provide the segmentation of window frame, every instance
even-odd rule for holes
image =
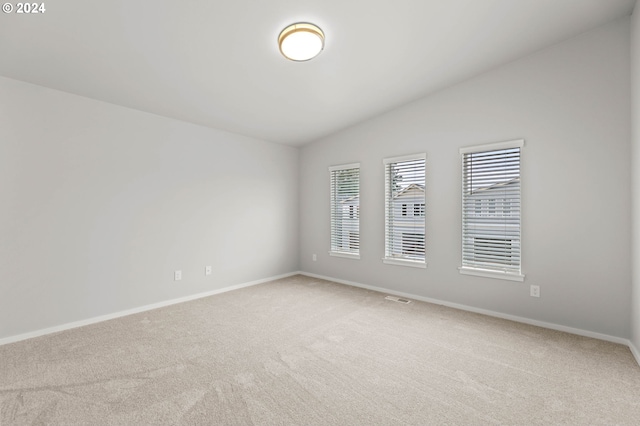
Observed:
[[[415,154],[395,157],[383,158],[384,174],[384,210],[385,214],[384,243],[384,255],[382,259],[383,263],[392,265],[422,268],[427,268],[426,257],[426,161],[427,157],[426,153]],[[389,189],[390,183],[389,172],[389,168],[392,164],[416,160],[420,160],[424,161],[424,180],[422,183],[425,189],[424,198],[418,203],[424,205],[423,216],[414,216],[414,208],[415,202],[409,203],[403,203],[400,207],[400,212],[398,217],[402,218],[415,220],[416,217],[423,222],[424,254],[424,258],[419,260],[415,259],[405,258],[401,256],[391,256],[389,248],[390,246],[389,238],[390,232],[389,226],[390,220],[390,210],[394,207],[390,206],[392,193]],[[400,238],[402,252],[402,232],[399,231],[398,238]]]
[[[330,210],[329,214],[330,226],[330,246],[329,255],[332,256],[360,260],[360,201],[358,201],[358,208],[352,209],[350,205],[344,215],[347,220],[357,220],[358,229],[357,248],[352,251],[353,241],[353,236],[354,232],[348,229],[343,231],[347,232],[346,237],[347,250],[341,250],[334,244],[337,240],[336,230],[334,222],[334,217],[339,214],[340,207],[337,203],[337,199],[335,199],[334,180],[334,173],[340,171],[357,169],[357,192],[356,197],[360,198],[360,162],[331,166],[328,168],[329,172],[330,188]]]
[[[483,268],[464,264],[465,228],[464,230],[465,216],[465,175],[465,154],[469,154],[519,148],[519,166],[518,170],[519,188],[519,197],[520,205],[522,205],[522,149],[524,146],[524,139],[518,139],[509,141],[471,146],[460,148],[461,164],[461,176],[462,180],[461,185],[461,265],[458,269],[461,274],[500,279],[520,282],[524,281],[525,276],[522,272],[522,210],[520,210],[518,220],[518,230],[519,252],[520,260],[518,266],[518,271],[501,270],[498,268]],[[512,205],[511,200],[507,202],[502,201],[502,213],[503,217],[506,209],[503,207],[508,204],[510,213]],[[482,215],[490,215],[490,208],[487,204],[487,211],[482,210]],[[494,214],[496,214],[496,200],[491,200],[493,203]],[[495,237],[500,240],[500,235]],[[477,207],[473,208],[477,211]]]

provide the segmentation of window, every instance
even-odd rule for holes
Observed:
[[[495,199],[490,199],[489,202],[489,216],[495,216],[495,205],[496,207]]]
[[[330,209],[331,232],[330,239],[330,255],[359,259],[359,175],[360,165],[358,163],[329,167],[331,200]]]
[[[353,250],[358,250],[359,248],[359,232],[350,231],[349,234],[349,248]]]
[[[421,154],[410,156],[384,159],[385,173],[385,255],[383,259],[385,263],[426,268],[425,257],[425,168],[426,154]]]
[[[475,252],[477,260],[481,261],[490,262],[497,260],[506,263],[511,262],[512,259],[513,239],[497,238],[475,237],[473,239],[473,248]]]
[[[462,156],[462,260],[461,273],[481,276],[523,281],[524,277],[521,272],[521,237],[520,155],[524,140],[507,142],[459,149]]]
[[[408,256],[420,256],[424,258],[424,233],[402,233],[402,254]]]

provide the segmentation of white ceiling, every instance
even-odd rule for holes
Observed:
[[[112,0],[104,1],[58,0],[45,2],[46,13],[39,15],[0,14],[0,75],[136,109],[275,142],[302,145],[487,70],[631,13],[636,0],[211,0],[168,1]],[[295,21],[310,21],[320,26],[326,34],[325,51],[315,59],[301,64],[285,60],[279,53],[276,40],[281,29]]]

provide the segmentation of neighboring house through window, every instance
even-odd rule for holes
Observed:
[[[463,187],[462,200],[462,263],[460,273],[521,281],[525,278],[521,271],[521,239],[520,155],[524,140],[506,142],[460,149],[462,160]]]
[[[385,173],[385,255],[383,261],[386,263],[422,267],[426,267],[425,258],[425,168],[426,154],[416,155],[384,159]]]
[[[359,258],[359,179],[360,163],[329,167],[331,200],[330,207],[331,233],[330,238],[330,255],[353,258]]]

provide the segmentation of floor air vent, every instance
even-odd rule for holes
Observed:
[[[394,296],[386,296],[385,299],[388,300],[404,304],[408,304],[412,302],[410,300]]]

